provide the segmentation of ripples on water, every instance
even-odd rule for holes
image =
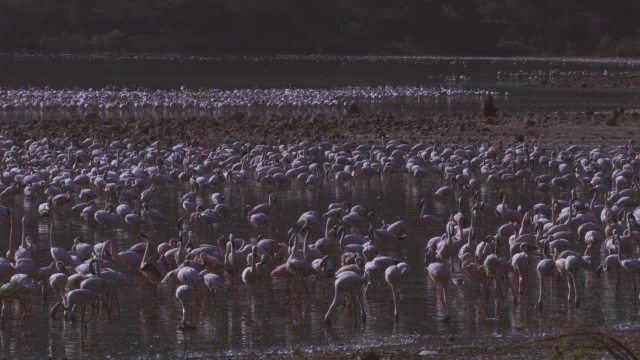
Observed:
[[[400,246],[381,244],[381,254],[389,254],[408,263],[412,270],[401,287],[400,323],[395,324],[389,290],[379,281],[370,299],[371,310],[365,326],[355,326],[353,310],[345,311],[333,327],[326,327],[323,317],[332,299],[332,289],[311,284],[311,302],[303,295],[298,303],[295,289],[292,303],[286,304],[285,282],[265,282],[257,287],[254,300],[248,301],[246,287],[228,284],[224,294],[218,294],[215,307],[203,288],[199,292],[200,303],[194,314],[195,331],[183,333],[177,330],[181,316],[181,309],[172,288],[160,287],[156,293],[136,275],[133,288],[120,292],[121,314],[110,321],[102,314],[89,322],[86,338],[81,339],[79,324],[51,320],[48,314],[54,300],[34,299],[35,316],[22,321],[9,321],[0,332],[3,356],[20,358],[47,355],[58,358],[143,356],[151,358],[201,357],[261,353],[287,353],[298,347],[302,351],[339,350],[419,343],[423,344],[453,338],[516,337],[555,332],[559,326],[582,323],[627,328],[638,322],[638,312],[633,300],[633,289],[629,290],[630,278],[622,276],[620,291],[615,291],[615,278],[606,274],[599,280],[591,271],[585,274],[586,293],[580,310],[559,297],[559,283],[554,287],[553,299],[547,302],[542,313],[537,313],[534,308],[537,297],[536,261],[532,262],[524,298],[518,307],[511,304],[511,296],[484,301],[476,283],[450,287],[450,298],[453,317],[449,323],[441,322],[444,312],[442,304],[435,300],[433,282],[427,280],[423,265],[426,240],[443,232],[443,228],[428,229],[418,221],[420,199],[428,199],[428,211],[444,218],[456,211],[454,201],[438,202],[431,196],[442,181],[427,179],[419,181],[405,175],[401,180],[386,178],[369,186],[359,181],[352,185],[326,180],[313,188],[298,185],[272,188],[253,183],[246,187],[209,189],[197,199],[204,205],[210,204],[210,194],[216,191],[224,193],[237,212],[231,224],[217,224],[212,233],[196,232],[200,241],[213,242],[218,236],[231,234],[254,241],[259,233],[247,223],[240,210],[244,205],[264,202],[271,191],[277,193],[278,201],[270,214],[275,230],[273,237],[283,241],[288,228],[293,226],[301,213],[310,210],[325,211],[329,203],[343,201],[364,205],[389,223],[401,218],[410,226],[411,232]],[[175,221],[183,212],[178,199],[189,189],[172,186],[159,191],[153,205],[169,216],[171,221],[164,225],[145,225],[138,229],[121,223],[117,229],[103,229],[93,221],[86,225],[77,215],[56,213],[54,233],[61,247],[70,248],[74,237],[80,236],[90,242],[116,239],[120,251],[137,242],[139,231],[150,232],[156,243],[177,236]],[[45,199],[29,201],[21,195],[6,205],[27,216],[27,233],[37,238],[39,264],[49,263],[47,224],[37,215],[37,205]],[[550,195],[524,191],[515,186],[507,190],[509,203],[521,203],[527,208],[543,200],[548,202]],[[500,220],[486,218],[480,227],[478,239],[495,232]],[[497,189],[483,189],[483,197],[493,203],[499,202]],[[7,251],[8,230],[0,234],[1,251]],[[338,264],[340,255],[335,255],[333,261]],[[108,204],[101,200],[100,207]],[[461,276],[457,269],[454,277]]]

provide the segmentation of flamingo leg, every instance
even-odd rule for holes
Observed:
[[[638,302],[637,301],[637,291],[636,278],[635,273],[632,273],[632,275],[634,283],[634,303]]]
[[[357,313],[358,313],[357,309],[357,305],[354,292],[351,292],[351,297],[352,301],[354,304],[354,324],[357,328]]]
[[[518,296],[514,289],[514,288],[509,280],[508,275],[509,274],[505,274],[504,276],[503,274],[504,279],[511,291],[513,298],[513,304],[516,305],[518,304]]]
[[[536,306],[536,310],[539,311],[543,310],[542,309],[544,296],[544,283],[545,277],[540,272],[539,275],[539,282],[540,280],[539,289],[539,297],[538,302]]]
[[[580,298],[579,293],[575,279],[575,275],[571,274],[574,290],[575,299],[576,307],[579,307],[580,305]]]
[[[571,303],[572,301],[571,294],[572,290],[571,279],[569,278],[572,278],[572,274],[568,273],[567,276],[567,282],[568,292],[567,297],[568,303]]]
[[[304,278],[301,278],[301,281],[304,286],[304,288],[305,288],[308,300],[310,300],[309,290],[306,283]]]
[[[396,322],[399,320],[399,309],[398,311],[399,305],[399,299],[396,298],[398,297],[397,295],[396,288],[392,285],[391,284],[392,298],[392,299],[394,307],[394,314]]]
[[[355,298],[357,306],[360,310],[362,322],[363,324],[366,322],[366,318],[367,316],[362,302],[362,298],[361,289],[357,289],[355,294]],[[358,311],[356,309],[356,315]]]
[[[85,323],[85,306],[83,303],[82,307],[81,312],[82,310],[81,321],[81,337],[82,337],[86,336]]]
[[[346,300],[345,302],[338,312],[338,313],[333,321],[334,324],[337,320],[339,316],[342,312],[347,306]]]

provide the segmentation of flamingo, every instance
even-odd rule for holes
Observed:
[[[109,205],[103,210],[99,210],[94,213],[94,218],[98,223],[104,227],[107,226],[112,226],[116,224],[116,218],[113,213],[115,209],[113,205]]]
[[[576,307],[580,307],[580,297],[575,278],[577,274],[580,269],[592,265],[591,258],[585,259],[580,256],[570,255],[565,260],[564,268],[568,275],[567,279],[568,287],[568,301],[571,302],[571,290],[573,289],[575,296],[575,301]]]
[[[442,321],[447,322],[450,320],[450,311],[448,301],[448,284],[451,280],[451,275],[449,270],[444,264],[436,262],[427,265],[427,271],[437,290],[437,285],[441,285],[441,301],[445,309],[445,314]],[[425,262],[429,261],[429,259],[425,257]]]
[[[356,307],[356,314],[360,311],[362,322],[366,322],[366,313],[364,309],[362,298],[362,288],[366,281],[364,277],[354,272],[347,271],[337,277],[334,284],[335,288],[334,298],[324,318],[327,325],[330,326],[337,320],[333,319],[333,313],[337,310],[338,302],[341,294],[350,293],[353,301]]]
[[[309,293],[308,288],[305,282],[305,278],[312,275],[315,275],[317,272],[309,262],[295,258],[296,248],[297,242],[294,235],[291,240],[292,243],[291,248],[292,249],[289,258],[286,263],[286,270],[290,273],[299,278],[304,286],[307,293],[307,297],[309,298]]]
[[[555,271],[556,267],[554,260],[545,258],[539,261],[537,266],[537,270],[539,281],[539,297],[538,301],[536,305],[536,310],[541,312],[543,304],[544,288],[544,283],[545,279],[549,277],[553,278],[553,275]]]
[[[388,267],[385,271],[385,278],[386,282],[390,285],[392,293],[392,297],[394,306],[394,315],[397,322],[399,319],[399,288],[401,281],[402,277],[406,275],[409,271],[409,264],[402,262],[398,264]]]
[[[82,307],[82,319],[81,323],[82,327],[86,326],[84,319],[84,306],[101,299],[101,296],[87,289],[74,289],[76,290],[71,290],[63,300],[52,307],[51,312],[51,317],[55,322],[56,318],[56,313],[59,308],[63,308],[65,318],[72,320],[75,319],[76,312],[79,307]]]
[[[272,209],[275,204],[277,200],[277,196],[274,194],[270,194],[268,198],[268,203],[263,203],[256,206],[252,208],[251,207],[250,205],[247,205],[246,211],[247,215],[262,213],[266,214],[267,213]]]
[[[224,289],[224,280],[218,275],[213,273],[209,273],[207,270],[203,270],[199,275],[203,278],[203,282],[210,292],[211,292],[214,304],[215,304],[215,293],[220,289]]]
[[[250,301],[253,296],[253,293],[255,285],[257,274],[256,267],[257,247],[254,246],[252,249],[251,266],[244,269],[242,273],[242,279],[245,284],[249,289],[250,286],[249,299]]]
[[[49,286],[53,289],[55,294],[60,298],[60,302],[64,300],[64,294],[65,288],[68,283],[68,275],[61,273],[53,273],[49,278]]]
[[[155,285],[159,284],[165,276],[164,270],[155,259],[151,256],[150,251],[152,247],[151,242],[149,235],[145,234],[140,234],[139,237],[143,239],[147,244],[144,254],[138,263],[139,268],[142,273],[147,279],[151,283]]]
[[[428,226],[436,226],[441,224],[442,220],[436,216],[431,214],[427,214],[425,211],[426,207],[427,204],[425,199],[422,199],[419,206],[420,206],[421,212],[419,218],[422,223]]]
[[[187,314],[190,306],[196,298],[196,293],[194,288],[190,285],[180,285],[176,290],[175,294],[176,298],[180,301],[182,308],[182,317],[181,324],[178,328],[183,331],[187,330],[191,330],[195,329],[195,326],[189,324]]]
[[[50,219],[49,224],[49,232],[50,252],[52,256],[55,261],[59,261],[63,263],[67,266],[74,267],[80,264],[80,262],[76,260],[64,249],[60,247],[57,247],[56,241],[54,240],[53,233],[53,219]]]

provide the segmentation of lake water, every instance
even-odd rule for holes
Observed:
[[[511,295],[487,301],[480,296],[478,285],[472,282],[459,286],[449,285],[452,319],[448,324],[441,321],[444,311],[442,304],[434,299],[434,286],[425,273],[423,261],[427,239],[443,233],[443,228],[430,229],[418,222],[420,199],[427,198],[427,210],[443,218],[456,211],[453,201],[438,202],[431,196],[442,181],[421,180],[405,177],[372,182],[371,187],[361,181],[350,185],[327,180],[312,188],[302,186],[268,187],[253,183],[246,187],[221,186],[206,190],[197,200],[204,205],[210,205],[210,194],[215,191],[223,192],[237,213],[230,224],[217,224],[212,232],[196,232],[201,242],[213,242],[218,236],[232,233],[238,237],[255,240],[259,232],[248,224],[241,211],[244,205],[264,202],[271,191],[278,195],[278,201],[270,214],[275,228],[272,238],[284,240],[287,229],[294,225],[300,213],[310,210],[324,212],[330,202],[345,201],[363,205],[389,222],[402,219],[410,226],[410,233],[400,245],[380,244],[381,252],[407,262],[412,269],[401,288],[400,322],[395,324],[389,290],[380,282],[369,299],[371,307],[366,325],[354,325],[352,309],[344,312],[333,327],[326,327],[323,317],[331,302],[333,289],[310,283],[310,302],[303,293],[300,302],[294,289],[291,303],[286,303],[285,282],[269,281],[258,285],[254,299],[248,300],[245,286],[227,285],[214,306],[205,288],[199,290],[199,305],[194,311],[195,332],[177,331],[181,316],[181,309],[172,288],[160,287],[156,293],[135,274],[133,287],[120,292],[121,314],[109,320],[105,314],[96,315],[89,323],[85,338],[80,337],[80,324],[51,320],[49,312],[55,301],[33,297],[33,316],[21,321],[8,321],[0,332],[2,355],[11,358],[31,358],[35,356],[78,358],[130,357],[155,358],[194,358],[240,354],[289,352],[298,347],[302,351],[338,350],[407,344],[430,344],[448,339],[499,337],[528,337],[551,333],[568,324],[582,324],[621,328],[636,328],[639,318],[629,275],[622,275],[620,291],[615,291],[615,278],[606,274],[599,279],[591,271],[585,274],[586,283],[580,286],[583,302],[579,310],[560,297],[560,283],[555,283],[552,296],[541,313],[535,311],[538,281],[535,269],[538,260],[532,260],[524,298],[518,307],[511,304]],[[140,231],[149,232],[156,243],[176,236],[175,221],[183,213],[178,199],[188,189],[172,186],[161,189],[152,204],[170,217],[168,224],[135,228],[122,223],[114,229],[104,229],[93,221],[87,224],[76,214],[54,213],[54,235],[62,247],[70,248],[73,237],[80,236],[90,243],[114,238],[120,251],[134,244]],[[37,238],[39,264],[48,264],[51,260],[48,247],[47,223],[37,215],[37,206],[44,198],[28,200],[21,195],[6,205],[27,216],[27,233]],[[549,197],[526,191],[519,185],[507,189],[508,202],[528,207]],[[489,218],[482,220],[478,238],[497,232],[498,220]],[[494,204],[499,201],[497,189],[483,189],[483,197]],[[9,233],[6,229],[0,233],[0,251],[6,251]],[[469,196],[461,194],[468,213]],[[99,200],[100,207],[115,201]],[[335,264],[339,262],[339,253],[332,257]],[[7,221],[2,219],[2,227],[7,228]],[[453,277],[462,277],[457,269]]]
[[[344,184],[327,179],[310,189],[304,186],[267,187],[253,181],[247,186],[231,187],[227,184],[205,190],[197,201],[208,207],[212,192],[223,192],[237,213],[230,223],[217,224],[211,232],[196,232],[201,242],[214,242],[217,237],[232,234],[254,242],[260,233],[249,225],[241,212],[245,205],[265,202],[269,193],[274,192],[279,200],[270,214],[275,228],[272,237],[284,241],[286,232],[306,210],[326,211],[328,203],[345,201],[364,205],[389,223],[401,218],[410,226],[410,234],[399,245],[381,244],[381,252],[407,262],[412,268],[401,289],[400,321],[395,324],[389,290],[380,282],[370,297],[367,324],[354,326],[352,309],[345,311],[335,325],[328,328],[322,319],[331,302],[333,289],[311,284],[309,301],[304,294],[298,302],[296,289],[291,303],[286,303],[284,282],[266,281],[257,287],[254,299],[249,302],[247,288],[227,283],[214,306],[205,289],[199,289],[199,305],[194,311],[195,332],[177,331],[182,311],[172,288],[159,287],[157,293],[136,274],[132,288],[120,292],[121,314],[109,320],[105,314],[96,315],[89,323],[85,338],[81,337],[79,324],[52,320],[48,313],[56,301],[33,296],[33,317],[7,322],[0,331],[0,352],[5,358],[107,358],[199,358],[252,353],[287,353],[298,347],[301,351],[336,350],[407,344],[427,344],[461,338],[528,337],[551,333],[568,324],[601,325],[614,328],[637,329],[639,316],[629,275],[622,275],[620,290],[615,291],[615,278],[607,274],[598,279],[591,271],[579,276],[582,305],[577,309],[560,296],[560,284],[554,284],[552,297],[540,314],[534,310],[537,294],[536,260],[532,261],[524,298],[519,306],[511,305],[511,296],[484,301],[475,283],[449,287],[452,313],[450,323],[441,322],[444,310],[439,301],[434,301],[434,286],[425,273],[423,262],[427,240],[443,233],[443,227],[431,229],[418,222],[420,199],[427,199],[427,211],[446,219],[456,209],[453,201],[437,201],[432,195],[444,180],[416,180],[406,175],[379,182]],[[181,87],[233,88],[332,87],[368,85],[435,86],[443,81],[428,77],[454,74],[474,77],[472,81],[451,85],[460,88],[480,88],[498,91],[497,104],[501,110],[522,112],[603,110],[635,106],[638,92],[623,90],[560,89],[524,87],[525,81],[496,81],[496,71],[564,69],[603,71],[634,71],[638,65],[632,62],[601,62],[557,60],[511,61],[460,59],[435,60],[430,58],[375,60],[261,58],[255,59],[91,59],[0,56],[0,86],[16,88],[29,86],[74,87],[101,87],[111,84],[165,89]],[[91,243],[113,238],[121,251],[135,244],[140,231],[149,232],[156,243],[178,235],[174,225],[183,212],[179,199],[189,189],[175,185],[163,187],[152,204],[171,219],[167,224],[132,227],[121,223],[116,229],[102,228],[93,221],[86,223],[76,214],[56,212],[53,217],[58,244],[68,249],[77,235]],[[454,113],[478,110],[480,98],[363,103],[364,110],[397,113],[437,112]],[[27,234],[37,238],[39,265],[50,264],[47,222],[38,216],[37,208],[46,198],[28,199],[20,194],[11,201],[3,200],[2,204],[27,217]],[[528,207],[551,197],[530,191],[536,184],[516,184],[507,189],[508,203]],[[69,115],[44,111],[32,112],[0,111],[0,117],[15,119],[52,118]],[[495,233],[500,221],[492,218],[483,220],[478,238]],[[0,219],[0,252],[8,248],[8,222]],[[484,188],[483,198],[494,204],[499,202],[497,188]],[[101,198],[97,205],[115,204],[117,200]],[[338,108],[317,110],[326,113],[345,111]],[[339,254],[332,256],[335,264],[339,263]],[[464,194],[468,213],[469,194]],[[566,191],[559,196],[565,199],[570,195]],[[114,112],[113,117],[128,116]],[[141,116],[164,116],[152,113]],[[454,277],[462,276],[457,269]]]
[[[0,87],[17,88],[32,86],[49,86],[55,89],[78,87],[85,89],[117,85],[133,88],[142,87],[150,89],[177,89],[182,86],[191,89],[337,88],[351,86],[432,86],[450,89],[474,90],[479,89],[496,92],[496,103],[499,109],[506,112],[589,111],[606,111],[617,108],[634,108],[638,101],[638,91],[622,89],[575,89],[530,87],[528,76],[510,80],[497,80],[497,72],[515,72],[586,71],[601,74],[605,72],[634,72],[640,67],[637,61],[625,59],[517,58],[508,59],[490,58],[404,57],[248,57],[194,58],[149,56],[107,57],[69,56],[16,56],[5,54],[0,56]],[[451,114],[479,111],[483,96],[446,96],[448,97],[400,98],[373,100],[362,99],[357,101],[366,113],[410,114],[423,113],[447,113]],[[335,106],[298,109],[250,108],[237,108],[208,110],[190,109],[183,111],[118,111],[102,112],[101,116],[114,118],[145,117],[224,116],[236,111],[242,111],[254,115],[296,115],[314,113],[333,115],[345,113],[345,106],[341,103]],[[60,117],[82,116],[85,112],[49,111],[36,110],[0,111],[0,119],[52,119]],[[445,81],[446,76],[471,77],[470,81]]]

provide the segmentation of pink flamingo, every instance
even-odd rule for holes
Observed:
[[[352,300],[356,307],[355,315],[360,311],[362,322],[366,322],[366,313],[363,305],[362,296],[362,287],[366,281],[364,277],[354,272],[345,272],[336,278],[334,285],[335,287],[335,291],[333,300],[324,318],[327,325],[330,326],[338,319],[332,319],[333,314],[337,309],[340,296],[342,294],[350,293],[352,297]]]
[[[392,297],[394,306],[394,315],[397,322],[399,319],[399,298],[398,298],[400,290],[399,289],[402,277],[406,275],[409,271],[409,264],[402,262],[401,263],[388,267],[385,271],[385,278],[386,282],[390,285],[392,293]]]

